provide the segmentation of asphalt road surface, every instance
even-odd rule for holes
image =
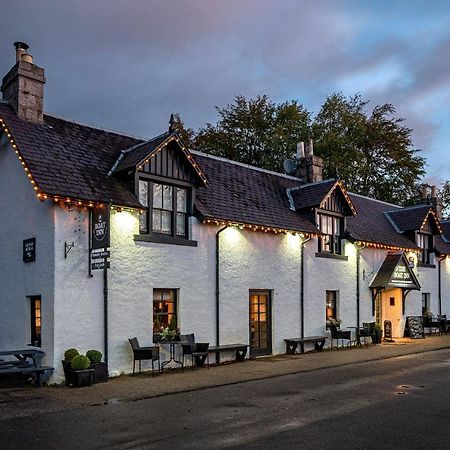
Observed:
[[[114,402],[100,406],[93,406],[28,417],[0,420],[0,449],[42,448],[49,449],[84,449],[97,448],[120,449],[149,448],[167,449],[188,448],[256,448],[335,449],[372,448],[381,449],[450,448],[450,349],[386,360],[315,371],[138,401]]]

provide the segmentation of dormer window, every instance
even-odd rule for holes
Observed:
[[[318,216],[319,228],[323,235],[319,237],[319,253],[327,253],[340,255],[342,252],[342,247],[341,243],[342,237],[342,218],[321,213],[319,213]]]
[[[143,234],[157,234],[175,237],[184,238],[188,237],[188,222],[187,218],[188,194],[188,190],[184,187],[141,179],[139,181],[139,199],[142,204],[148,208],[140,217],[140,232]]]

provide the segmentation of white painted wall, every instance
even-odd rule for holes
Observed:
[[[29,296],[42,295],[42,349],[48,354],[43,363],[52,365],[53,341],[54,246],[53,237],[54,227],[53,206],[38,201],[31,185],[15,153],[5,135],[0,138],[0,298],[0,351],[15,348],[23,348],[31,342],[30,307]],[[36,261],[24,264],[23,259],[23,240],[36,236]]]

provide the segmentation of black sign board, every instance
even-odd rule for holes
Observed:
[[[407,287],[415,285],[411,272],[410,268],[404,264],[403,260],[400,260],[399,264],[395,268],[392,274],[389,284],[390,286],[401,287]]]
[[[423,320],[421,316],[409,316],[408,315],[406,324],[408,333],[411,339],[415,339],[424,338]]]
[[[108,258],[110,257],[110,251],[100,251],[98,252],[92,252],[92,259],[94,260]]]
[[[384,323],[384,338],[387,340],[391,340],[392,338],[392,325],[391,321],[387,320],[385,320]]]
[[[110,210],[108,205],[105,206],[93,208],[92,213],[92,228],[91,232],[92,240],[92,249],[102,249],[106,248],[110,246]]]
[[[31,238],[23,241],[23,261],[26,263],[35,261],[36,257],[36,238]]]
[[[110,262],[105,260],[96,260],[91,263],[91,269],[93,270],[97,270],[106,269],[110,268]]]

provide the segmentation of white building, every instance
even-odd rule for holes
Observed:
[[[285,352],[284,338],[328,334],[326,318],[341,318],[343,327],[360,326],[363,321],[391,322],[394,337],[404,336],[406,316],[420,316],[425,309],[437,314],[450,314],[450,300],[447,294],[450,283],[450,245],[444,235],[450,224],[439,220],[440,203],[434,192],[418,206],[403,208],[347,192],[343,181],[322,179],[322,164],[309,143],[305,152],[299,147],[297,176],[282,175],[186,149],[173,129],[147,142],[43,114],[44,70],[33,64],[22,43],[17,44],[17,62],[3,80],[0,107],[0,256],[0,350],[38,343],[46,353],[45,363],[56,368],[53,381],[62,379],[61,359],[66,348],[99,349],[106,355],[112,376],[132,369],[132,354],[128,339],[136,335],[144,346],[152,342],[153,324],[166,324],[173,316],[183,334],[195,333],[196,339],[214,344],[249,343],[251,356]],[[92,218],[110,209],[110,269],[91,270]]]

